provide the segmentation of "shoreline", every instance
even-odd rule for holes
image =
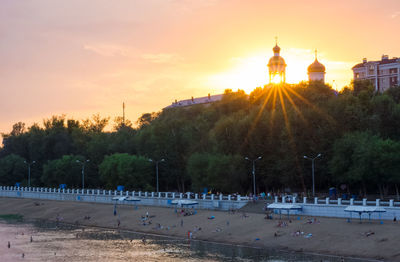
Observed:
[[[177,216],[171,208],[141,206],[137,211],[128,206],[118,206],[118,218],[112,214],[113,205],[70,202],[60,201],[40,201],[27,199],[0,198],[7,201],[0,201],[0,214],[19,213],[28,221],[32,219],[36,221],[41,220],[55,222],[59,213],[63,217],[60,223],[82,227],[89,227],[101,229],[171,238],[179,240],[187,240],[187,231],[201,226],[201,231],[195,232],[193,240],[232,246],[260,249],[278,250],[287,253],[301,253],[310,255],[352,259],[363,261],[400,261],[400,257],[396,252],[396,245],[400,239],[394,232],[399,229],[400,225],[389,223],[382,225],[373,222],[360,224],[355,222],[347,223],[343,219],[327,218],[318,218],[318,224],[304,224],[306,218],[302,216],[301,220],[293,220],[287,227],[281,228],[276,227],[277,220],[265,220],[263,214],[248,213],[248,217],[244,218],[239,214],[231,214],[227,212],[203,210],[198,210],[196,215],[185,217]],[[140,224],[140,218],[147,212],[155,214],[151,226],[144,226]],[[297,229],[312,233],[312,237],[295,236],[289,233]],[[161,223],[165,225],[173,225],[167,230],[159,229],[152,227]],[[361,235],[358,233],[369,230],[374,232],[371,237]],[[79,219],[91,214],[93,215],[89,220]],[[118,229],[116,219],[121,220],[121,225]],[[207,219],[210,215],[215,215],[215,219]],[[277,231],[280,236],[273,236]],[[39,206],[35,205],[39,202]]]
[[[226,246],[245,248],[272,251],[277,252],[281,252],[287,254],[301,254],[324,258],[344,258],[346,262],[346,260],[350,259],[355,261],[378,262],[382,262],[382,260],[378,260],[369,258],[364,258],[348,256],[332,255],[313,252],[310,252],[279,249],[277,250],[270,247],[265,247],[253,246],[242,244],[235,244],[227,242],[221,242],[209,240],[199,239],[192,239],[188,241],[201,242],[209,244],[214,244]],[[66,222],[59,222],[59,224],[66,226],[70,226],[76,229],[81,228],[93,229],[107,231],[115,231],[118,233],[125,233],[139,235],[149,236],[155,238],[162,238],[171,239],[184,242],[189,239],[177,236],[162,234],[150,233],[114,228],[100,226],[86,225],[78,225]],[[35,223],[44,221],[52,224],[57,222],[53,220],[40,219],[33,219],[29,220],[25,220],[16,222],[5,222],[13,225],[24,224],[33,224],[36,228]],[[50,230],[55,230],[55,228],[44,228]],[[68,231],[69,229],[60,228],[63,230]],[[5,221],[0,220],[0,224]],[[39,226],[40,229],[44,227]]]

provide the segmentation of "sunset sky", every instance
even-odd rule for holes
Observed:
[[[242,1],[236,0],[66,0],[0,0],[0,84],[1,98],[0,109],[0,132],[10,132],[13,123],[20,121],[31,124],[54,115],[64,114],[77,119],[87,118],[96,113],[113,118],[122,114],[122,102],[126,103],[126,117],[134,122],[142,113],[158,111],[175,100],[221,93],[227,88],[244,90],[248,93],[256,87],[267,83],[267,65],[277,36],[282,55],[287,63],[287,82],[294,83],[307,79],[307,66],[314,61],[314,49],[319,49],[318,58],[326,67],[326,81],[338,90],[349,84],[352,77],[351,67],[366,57],[370,60],[380,59],[382,54],[400,57],[400,0],[337,0],[333,1],[307,0]]]

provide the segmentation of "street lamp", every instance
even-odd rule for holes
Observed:
[[[33,161],[29,163],[30,162],[24,161],[24,163],[28,165],[28,187],[30,187],[30,183],[31,169],[31,165],[35,164],[36,162],[37,161]]]
[[[254,159],[250,159],[247,157],[245,157],[245,159],[251,161],[252,163],[252,167],[253,183],[253,195],[256,196],[256,190],[255,175],[255,162],[263,158],[260,155],[258,158]]]
[[[88,159],[84,161],[76,160],[77,163],[81,163],[82,165],[82,172],[81,170],[82,174],[82,190],[84,190],[84,173],[85,163],[87,163],[91,161]]]
[[[315,167],[314,169],[314,161],[318,158],[322,156],[320,153],[315,157],[314,158],[308,157],[304,155],[304,159],[308,159],[312,161],[312,192],[314,198],[315,195],[315,186],[314,171]]]
[[[159,186],[158,171],[159,173],[158,164],[161,162],[165,162],[165,159],[158,160],[148,159],[149,162],[155,162],[156,166],[156,190],[158,194],[159,190]]]

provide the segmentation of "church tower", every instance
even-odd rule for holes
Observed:
[[[322,81],[324,84],[325,72],[325,66],[318,61],[317,58],[317,50],[315,50],[315,60],[308,68],[309,81]]]
[[[285,61],[280,55],[280,48],[277,44],[277,37],[276,39],[276,44],[274,48],[273,47],[274,56],[270,58],[268,65],[269,71],[269,80],[270,84],[271,82],[275,77],[275,76],[279,75],[280,79],[280,83],[285,82],[285,73],[286,65]]]

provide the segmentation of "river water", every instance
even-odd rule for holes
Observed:
[[[68,225],[57,225],[51,222],[37,221],[32,223],[8,223],[0,222],[0,261],[60,261],[77,262],[83,261],[87,262],[102,261],[161,261],[165,262],[176,261],[263,261],[276,262],[299,261],[341,261],[341,257],[331,257],[278,251],[214,243],[203,241],[190,241],[165,237],[145,235],[137,233],[127,232],[97,228],[80,228]],[[363,261],[354,259],[345,259],[346,262]],[[10,241],[10,248],[7,247]]]

